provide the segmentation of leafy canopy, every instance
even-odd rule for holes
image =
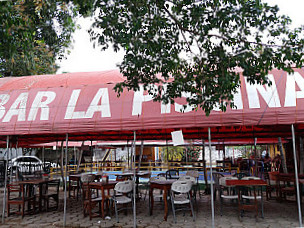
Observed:
[[[0,76],[17,76],[39,74],[54,73],[56,70],[55,59],[63,57],[64,50],[68,47],[71,41],[71,33],[76,29],[74,21],[78,13],[78,5],[68,0],[17,0],[0,1]]]
[[[175,98],[186,97],[187,102],[193,109],[202,108],[208,115],[214,107],[219,106],[222,111],[228,106],[234,107],[232,100],[235,92],[240,85],[239,74],[235,71],[240,68],[250,82],[264,84],[269,82],[267,74],[271,69],[276,68],[291,72],[293,67],[301,67],[303,63],[303,28],[290,29],[291,19],[286,16],[278,16],[278,6],[270,6],[259,0],[174,0],[96,0],[94,6],[97,11],[96,19],[90,32],[92,40],[106,50],[112,43],[115,51],[121,49],[125,50],[125,55],[119,69],[127,78],[124,82],[115,86],[116,91],[122,92],[124,88],[138,90],[140,83],[152,94],[155,100],[173,103]]]

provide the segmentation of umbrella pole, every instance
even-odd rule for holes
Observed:
[[[211,131],[209,126],[208,131],[209,148],[209,152],[210,168],[210,183],[211,187],[210,185],[211,195],[211,202],[212,218],[212,228],[216,227],[215,226],[214,221],[214,200],[213,193],[214,195],[213,189],[213,185],[212,164],[211,147]]]
[[[66,142],[65,159],[65,170],[64,187],[64,216],[63,221],[64,219],[63,225],[65,228],[66,224],[66,207],[67,201],[66,203],[67,199],[67,160],[68,144],[68,132],[66,135]],[[62,155],[63,157],[63,154]]]
[[[256,149],[257,143],[257,139],[255,136],[254,141],[254,155],[255,159],[254,157],[255,161],[255,167],[253,168],[255,168],[254,172],[254,176],[256,176],[257,178],[258,174],[258,166],[257,151],[257,147]]]
[[[136,180],[135,181],[136,175],[135,176],[136,171],[135,169],[136,153],[136,131],[134,131],[134,135],[133,152],[133,167],[132,165],[133,171],[133,183],[134,181],[133,186],[133,227],[136,228],[136,182],[135,184]]]
[[[292,123],[291,127],[292,133],[293,150],[294,161],[295,173],[296,186],[297,196],[298,213],[299,217],[299,227],[302,227],[302,217],[301,210],[300,197],[300,193],[298,175],[297,163],[297,159],[295,145],[295,137],[294,126]]]
[[[6,203],[6,196],[7,192],[6,194],[7,177],[8,161],[8,156],[7,157],[5,167],[5,171],[4,186],[3,204],[2,217],[2,223],[3,225],[5,221],[4,219],[5,215]],[[7,136],[7,146],[6,155],[8,155],[9,142],[9,136]]]
[[[128,171],[130,168],[130,155],[129,151],[130,153],[129,148],[129,140],[127,140],[127,165],[128,169],[127,167]]]

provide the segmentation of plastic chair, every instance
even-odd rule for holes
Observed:
[[[166,171],[166,179],[178,179],[179,177],[179,171],[176,169],[170,169]]]
[[[238,178],[239,180],[243,178],[244,177],[250,176],[246,173],[241,172],[239,173],[235,173],[233,176]]]
[[[238,198],[238,194],[237,196],[236,192],[234,188],[233,190],[234,186],[229,186],[229,188],[226,184],[226,180],[236,180],[239,178],[235,177],[220,177],[219,181],[220,189],[219,187],[220,199],[220,211],[221,217],[223,214],[223,210],[224,200],[226,199],[231,201],[236,200],[237,202]],[[224,189],[227,188],[227,194],[224,194]]]
[[[250,191],[247,190],[249,189],[244,188],[240,188],[241,194],[241,202],[242,204],[251,205],[251,209],[252,207],[254,211],[255,209],[255,216],[257,219],[258,213],[258,199],[260,202],[262,198],[261,193],[262,195],[262,191],[259,191],[258,188],[254,187],[250,187]],[[249,177],[243,177],[242,180],[259,180],[262,178],[251,176],[247,176]],[[262,217],[263,215],[263,204],[261,204],[261,205]],[[243,216],[243,212],[241,212],[241,216]],[[249,195],[248,196],[248,191],[251,194]],[[252,194],[253,191],[253,196]]]
[[[175,205],[180,205],[189,204],[190,206],[191,214],[193,217],[193,221],[195,221],[195,217],[193,208],[192,199],[190,193],[192,186],[192,181],[180,181],[178,180],[173,183],[171,187],[171,198],[172,208],[174,219],[175,224],[176,222],[176,211],[179,210],[189,210],[189,208],[187,207],[176,208]]]
[[[120,204],[125,205],[131,203],[132,203],[132,208],[134,207],[133,202],[133,185],[134,185],[133,181],[130,180],[126,181],[118,182],[115,186],[114,191],[115,193],[112,199],[114,203],[115,209],[115,214],[117,222],[118,224],[119,220],[118,215],[118,211],[130,209],[130,207],[123,207],[119,209],[118,210],[118,205]],[[116,193],[119,193],[124,195],[116,195]]]
[[[222,176],[223,177],[225,176],[221,173],[217,172],[213,173],[212,173],[214,184],[213,186],[214,190],[214,200],[216,200],[217,191],[220,196],[221,190],[224,187],[220,185],[219,180]]]
[[[201,193],[200,195],[199,180],[199,172],[196,170],[189,170],[186,172],[186,176],[191,176],[195,178],[196,180],[196,182],[193,187],[197,190],[195,191],[198,192],[200,197]]]
[[[162,201],[163,199],[163,194],[162,190],[158,190],[156,193],[154,190],[153,194],[153,198],[154,202],[156,200]],[[166,181],[166,178],[163,176],[152,176],[154,177],[150,177],[149,182],[150,183],[152,181]],[[149,197],[149,212],[151,208],[151,200]]]

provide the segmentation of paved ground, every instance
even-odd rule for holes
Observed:
[[[236,205],[229,202],[225,205],[223,216],[220,216],[220,205],[218,199],[215,203],[215,226],[220,228],[231,227],[235,228],[238,227],[298,227],[298,216],[297,207],[294,202],[282,203],[271,200],[265,202],[265,219],[259,218],[256,220],[252,212],[246,212],[241,222],[238,217],[238,213]],[[137,227],[153,228],[162,227],[180,227],[184,228],[191,227],[211,227],[211,209],[210,196],[202,196],[199,200],[196,212],[196,220],[194,223],[188,212],[184,215],[182,211],[177,213],[177,224],[174,223],[172,214],[169,207],[169,212],[168,221],[163,221],[163,207],[161,203],[156,203],[153,216],[148,216],[148,200],[140,200],[137,204]],[[131,211],[126,215],[123,213],[120,214],[120,222],[116,224],[115,216],[107,220],[103,220],[100,218],[94,218],[90,221],[89,217],[84,217],[82,213],[82,205],[81,200],[68,199],[67,206],[67,227],[133,227],[133,216]],[[63,221],[63,193],[58,211],[39,213],[32,215],[27,215],[22,219],[20,215],[13,215],[5,219],[5,224],[0,225],[0,227],[57,227],[62,227]],[[0,208],[2,214],[3,194],[3,189],[0,195]]]

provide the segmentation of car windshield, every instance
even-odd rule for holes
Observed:
[[[18,158],[16,161],[17,163],[22,162],[30,162],[28,163],[34,162],[32,163],[36,162],[40,162],[36,159],[31,157],[20,157],[22,158]]]

